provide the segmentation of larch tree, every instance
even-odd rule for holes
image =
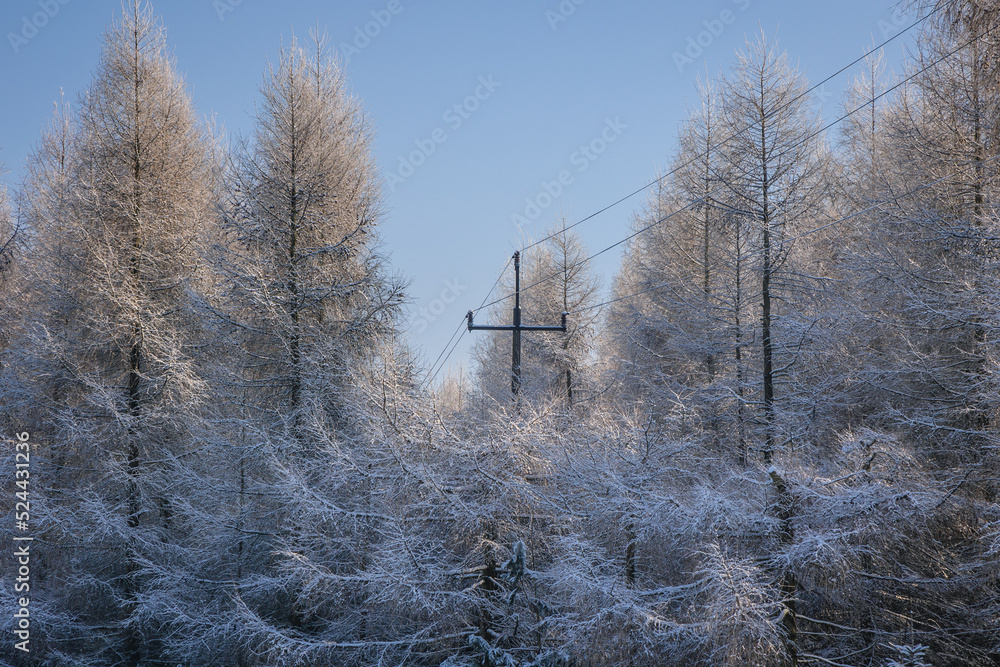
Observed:
[[[937,656],[965,654],[966,664],[974,664],[993,643],[977,627],[981,616],[995,613],[996,604],[981,601],[967,617],[956,602],[967,589],[989,590],[995,580],[995,554],[988,545],[995,542],[996,488],[996,307],[998,254],[996,216],[998,139],[996,3],[972,1],[912,3],[931,14],[913,61],[907,64],[908,83],[872,117],[878,126],[874,143],[864,135],[853,155],[872,154],[875,177],[864,182],[846,173],[852,209],[863,212],[849,227],[842,262],[855,310],[847,349],[853,353],[852,422],[873,428],[875,440],[911,450],[926,470],[920,486],[922,495],[942,497],[929,514],[937,517],[945,506],[953,519],[938,523],[921,518],[920,538],[941,546],[924,551],[941,576],[932,590],[916,588],[901,611],[909,626],[921,629],[924,644]],[[962,616],[969,633],[960,638],[936,632],[936,618]],[[901,576],[897,585],[913,588],[916,576]],[[895,622],[885,616],[875,622],[889,629]],[[908,571],[927,571],[913,562]],[[886,600],[899,592],[885,591]]]
[[[0,186],[0,254],[2,258],[0,266],[4,276],[10,273],[14,252],[18,238],[17,230],[14,224],[6,186]],[[4,173],[1,165],[0,167],[0,174]]]
[[[711,423],[711,432],[717,437],[727,418],[726,397],[730,397],[735,367],[744,365],[739,331],[741,301],[731,282],[739,289],[742,255],[748,251],[739,232],[731,235],[733,220],[725,200],[727,192],[723,184],[726,172],[721,145],[725,139],[720,98],[714,83],[699,82],[699,104],[690,109],[679,133],[678,148],[669,172],[660,178],[644,210],[634,220],[635,235],[630,244],[614,289],[622,300],[613,306],[611,321],[616,346],[627,382],[651,400],[654,413],[695,414],[699,422]],[[737,414],[743,402],[736,402]]]
[[[789,65],[787,55],[778,52],[776,44],[762,35],[739,52],[731,72],[721,79],[722,111],[728,137],[723,146],[727,171],[723,184],[731,215],[751,222],[756,287],[760,296],[760,407],[764,433],[760,451],[765,464],[774,457],[778,430],[774,391],[794,349],[796,341],[778,339],[782,332],[792,335],[791,321],[779,308],[802,282],[788,264],[791,249],[790,238],[821,216],[824,199],[824,149],[816,117],[808,110],[805,79]]]
[[[20,195],[22,232],[29,232],[32,238],[31,245],[45,248],[50,256],[68,256],[73,250],[75,240],[72,236],[69,222],[72,178],[76,157],[76,134],[70,107],[63,99],[55,105],[53,116],[27,162]],[[58,310],[65,310],[72,307],[72,300],[61,298],[61,291],[55,281],[40,282],[35,281],[22,285],[25,289],[22,298],[37,300],[48,308],[48,319]],[[48,383],[51,390],[64,383],[54,375]],[[26,323],[31,318],[15,318],[11,320]],[[22,239],[22,243],[27,243],[29,239]]]
[[[18,246],[23,241],[13,220],[9,202],[7,188],[0,184],[0,299],[5,304],[1,307],[0,316],[4,323],[0,328],[0,371],[3,366],[2,355],[7,346],[11,333],[9,323],[14,321],[15,313],[12,306],[14,285],[14,278]]]
[[[888,157],[897,180],[920,190],[905,198],[893,198],[883,213],[883,227],[892,227],[895,233],[885,239],[877,275],[898,285],[899,305],[895,320],[897,334],[910,343],[885,365],[906,381],[937,389],[933,392],[921,392],[927,399],[902,422],[931,447],[934,455],[943,462],[970,464],[996,445],[991,443],[997,390],[990,366],[996,332],[989,313],[994,312],[995,272],[983,269],[995,266],[1000,252],[996,240],[996,162],[1000,155],[1000,106],[997,102],[997,10],[992,4],[971,0],[941,7],[931,28],[920,39],[917,61],[911,64],[913,80],[892,108],[892,150]]]
[[[175,497],[184,493],[171,475],[179,458],[192,454],[205,387],[194,354],[199,335],[192,297],[203,277],[199,255],[210,210],[210,165],[204,136],[166,46],[164,30],[147,5],[134,0],[107,30],[97,73],[72,116],[60,110],[32,159],[20,205],[31,233],[31,262],[25,266],[34,304],[15,363],[28,411],[39,412],[48,486],[44,527],[46,540],[69,547],[73,556],[50,562],[48,602],[62,606],[61,614],[49,607],[50,618],[39,647],[80,664],[140,665],[161,656],[158,575],[180,546]]]
[[[349,402],[339,404],[350,387],[349,367],[366,359],[391,330],[402,298],[399,282],[383,274],[375,229],[382,214],[379,181],[371,153],[372,133],[359,103],[349,95],[340,65],[316,36],[316,55],[309,56],[294,42],[282,50],[278,63],[267,70],[252,136],[238,148],[234,159],[230,205],[226,214],[227,250],[223,263],[226,310],[241,333],[245,362],[241,373],[255,406],[264,411],[272,426],[303,440],[309,418],[316,417],[340,429],[349,423]]]
[[[282,48],[278,61],[266,69],[253,131],[236,146],[228,172],[229,191],[223,211],[223,237],[215,255],[221,279],[213,306],[226,342],[232,343],[223,377],[224,420],[231,425],[228,450],[236,458],[225,487],[235,502],[227,517],[214,520],[220,545],[228,542],[227,577],[240,579],[238,598],[228,608],[241,637],[236,651],[308,656],[327,643],[377,634],[378,619],[363,612],[368,593],[364,573],[371,563],[381,515],[378,466],[384,462],[380,448],[381,420],[411,388],[409,363],[395,336],[398,316],[404,297],[401,280],[387,274],[379,246],[378,225],[383,215],[381,185],[372,153],[372,131],[360,103],[350,95],[340,64],[317,33],[313,49],[302,49],[295,40]],[[219,646],[230,647],[234,637],[218,636]]]
[[[791,386],[790,370],[798,360],[810,325],[805,296],[813,281],[798,270],[806,258],[793,255],[789,237],[805,229],[823,213],[825,152],[816,120],[806,108],[804,79],[788,65],[786,57],[763,37],[740,53],[732,71],[716,85],[701,85],[701,105],[691,110],[682,128],[675,164],[635,224],[638,233],[631,245],[616,287],[623,300],[615,306],[614,327],[625,344],[622,358],[634,366],[639,385],[652,383],[659,412],[672,411],[683,431],[700,432],[707,425],[716,440],[732,442],[731,452],[748,463],[750,441],[760,435],[756,448],[768,463],[774,453],[779,426],[775,403],[775,385]],[[790,412],[793,394],[803,399],[808,391],[786,392],[785,413]],[[799,308],[778,308],[795,295]],[[693,423],[685,416],[700,415]]]
[[[824,289],[813,292],[811,307],[824,315],[823,323],[811,333],[812,343],[806,353],[805,373],[799,373],[813,393],[815,404],[823,407],[811,421],[824,431],[818,442],[826,449],[837,444],[840,431],[860,426],[868,415],[881,409],[876,404],[886,398],[867,383],[879,367],[878,349],[894,345],[874,314],[881,309],[891,310],[897,293],[873,283],[872,260],[879,255],[883,241],[879,221],[885,194],[899,187],[886,159],[889,148],[889,81],[881,51],[865,57],[861,70],[845,92],[841,101],[843,120],[839,123],[828,181],[830,213],[837,223],[812,233],[800,246],[800,262],[808,258],[811,274],[825,278]]]
[[[900,108],[911,106],[912,91],[902,88],[894,97],[887,94],[889,83],[880,53],[866,58],[864,68],[844,94],[842,105],[846,117],[840,126],[837,155],[839,169],[834,200],[838,215],[845,219],[811,243],[822,246],[838,285],[828,295],[831,307],[838,312],[838,340],[830,348],[829,359],[839,366],[837,373],[849,380],[840,386],[845,405],[841,419],[843,428],[856,428],[863,425],[893,427],[898,409],[927,391],[910,384],[914,378],[900,361],[912,347],[905,332],[908,293],[914,286],[911,281],[896,274],[901,268],[905,274],[917,266],[905,258],[912,240],[912,227],[907,231],[900,208],[908,209],[914,204],[908,193],[918,182],[900,168]]]
[[[845,196],[859,206],[865,206],[874,202],[882,189],[885,151],[885,144],[887,140],[886,109],[889,101],[883,98],[888,86],[884,55],[881,50],[866,57],[862,73],[853,80],[845,92],[841,103],[846,116],[839,126],[840,140],[838,144],[842,166],[841,178],[837,181],[843,185]]]
[[[915,59],[906,65],[907,80],[892,97],[880,98],[886,86],[879,61],[872,58],[844,101],[848,111],[858,110],[845,122],[841,142],[840,214],[852,217],[840,226],[828,253],[844,281],[837,291],[844,328],[840,354],[852,386],[845,388],[847,420],[898,434],[902,440],[918,442],[959,484],[966,475],[986,479],[972,470],[987,470],[992,459],[997,388],[994,371],[995,268],[998,257],[995,208],[998,113],[995,70],[997,60],[996,11],[992,4],[971,0],[951,3],[921,2],[912,4],[929,13],[926,31],[920,38]],[[986,488],[967,480],[965,488]]]
[[[718,93],[711,80],[699,84],[699,105],[690,111],[679,135],[677,164],[672,177],[669,192],[674,195],[670,214],[678,219],[669,226],[687,230],[686,243],[676,249],[685,268],[685,280],[691,293],[681,297],[698,307],[699,312],[692,325],[701,332],[704,348],[694,355],[703,358],[704,383],[711,383],[715,378],[718,366],[719,344],[716,328],[717,269],[723,213],[721,180],[724,172],[719,147],[725,139],[720,119],[721,110]]]
[[[551,325],[559,322],[560,313],[568,313],[566,333],[548,333],[522,340],[530,360],[540,366],[537,370],[538,376],[546,376],[547,391],[550,395],[563,397],[568,408],[572,408],[575,389],[578,401],[581,396],[580,388],[587,384],[585,373],[594,338],[594,333],[600,314],[593,306],[598,295],[599,283],[591,271],[586,251],[578,236],[567,228],[565,217],[558,225],[545,231],[547,241],[535,251],[537,255],[529,264],[525,284],[532,286],[528,293],[529,308],[525,310],[524,320],[526,324]]]
[[[914,67],[919,68],[915,83],[920,95],[915,99],[926,104],[913,112],[933,115],[922,119],[918,130],[910,135],[910,142],[923,159],[919,162],[943,181],[936,191],[958,214],[975,216],[974,224],[982,224],[987,202],[986,190],[996,188],[996,169],[989,166],[1000,150],[1000,100],[999,65],[1000,41],[996,31],[1000,25],[1000,11],[995,2],[980,0],[963,0],[947,3],[934,0],[917,0],[911,4],[933,12],[932,27],[922,35]]]

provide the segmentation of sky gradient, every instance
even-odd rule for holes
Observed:
[[[734,51],[762,30],[777,41],[813,84],[825,78],[915,21],[889,0],[846,0],[838,4],[813,0],[714,0],[707,2],[556,0],[497,2],[381,0],[350,2],[235,0],[161,0],[152,4],[167,28],[168,39],[199,113],[224,127],[230,139],[248,133],[266,64],[293,35],[304,41],[318,24],[341,54],[352,93],[361,99],[376,131],[375,155],[385,182],[385,215],[381,225],[383,247],[395,270],[411,280],[410,342],[432,363],[465,315],[483,300],[513,251],[551,227],[562,214],[573,224],[649,183],[671,158],[686,105],[696,100],[695,80],[731,67]],[[25,159],[49,119],[61,89],[71,104],[88,86],[98,61],[104,28],[121,9],[120,0],[8,0],[0,6],[0,72],[4,101],[0,108],[0,160],[8,167],[4,180],[16,190]],[[591,253],[627,236],[631,218],[645,200],[641,193],[584,222],[576,229]],[[809,103],[827,120],[841,115],[840,92],[861,69],[857,65],[818,89]],[[620,258],[620,247],[601,256],[593,265],[607,292]],[[916,36],[914,29],[885,48],[889,66],[897,67]],[[449,362],[465,364],[473,334],[466,335]]]

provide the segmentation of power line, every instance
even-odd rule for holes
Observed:
[[[880,202],[869,207],[854,212],[848,215],[781,241],[780,245],[788,244],[824,230],[843,223],[865,213],[871,212],[881,207],[885,202]],[[659,289],[670,286],[668,281],[644,289],[637,292],[607,300],[601,303],[579,309],[575,312],[582,313],[641,295]],[[904,199],[941,182],[957,176],[959,172],[955,172],[924,184],[902,194],[894,196],[894,199]],[[979,162],[980,166],[1000,158],[1000,153]],[[755,250],[745,256],[749,258],[763,250]]]
[[[786,152],[802,145],[889,94],[961,50],[984,35],[978,35],[891,86],[868,101],[809,134],[799,141],[786,148]],[[724,186],[720,185],[710,193],[697,199],[657,220],[583,259],[570,265],[570,269],[578,267],[670,219],[676,215],[716,195]],[[734,133],[725,140],[672,170],[662,177],[666,178],[703,155],[709,155],[710,151],[724,145],[739,133]],[[562,271],[547,275],[522,289],[526,291],[558,276]],[[484,305],[493,306],[513,297],[509,294]],[[549,240],[573,226],[557,231],[542,241]],[[790,102],[768,114],[773,114],[789,106]],[[931,12],[920,20],[925,20],[935,12]],[[801,95],[793,99],[801,99]]]
[[[810,94],[844,72],[925,21],[945,7],[959,0],[950,0],[932,10],[909,26],[887,39],[864,54],[790,100],[783,106],[776,109],[771,113],[777,113]],[[568,226],[522,248],[521,253],[537,246],[553,238],[558,234],[567,230],[572,229],[618,205],[653,186],[700,158],[699,154],[639,188]],[[706,154],[723,146],[742,132],[751,128],[749,126],[740,131],[735,132],[718,144],[707,149]]]
[[[553,273],[530,284],[523,288],[523,292],[544,283],[568,270],[581,266],[604,253],[624,243],[692,207],[696,206],[711,195],[694,200],[677,210],[636,231],[608,246],[577,262],[570,264],[563,270]],[[512,294],[501,297],[479,308],[495,305],[512,298]]]
[[[776,109],[769,114],[776,114],[807,96],[841,74],[908,32],[957,0],[950,0],[941,4],[913,23],[882,42]],[[698,155],[675,167],[650,182],[574,223],[523,247],[522,252],[533,248],[605,212],[655,185],[701,158],[703,154]],[[687,209],[704,201],[704,197],[695,200],[683,207],[634,232],[571,266],[573,268],[585,263],[647,231]],[[432,365],[428,385],[433,382],[464,336],[464,318]],[[844,115],[805,138],[799,145],[833,126],[897,88],[901,85],[965,46],[963,45],[877,96],[871,101]],[[514,295],[508,295],[487,303],[490,296],[499,284],[503,274],[510,263],[510,258],[477,310],[503,302]],[[742,130],[733,133],[717,144],[706,149],[704,155],[709,156],[712,150],[717,150],[734,138],[752,127],[748,126]],[[555,273],[525,287],[525,291],[551,279],[559,274]],[[629,297],[621,297],[610,301],[576,311],[583,312]],[[458,332],[463,331],[456,342],[448,349]],[[434,371],[439,361],[441,365]]]
[[[425,384],[426,387],[433,383],[442,368],[463,338],[466,332],[464,328],[466,321],[464,315],[456,330],[446,344],[429,370],[430,378]],[[513,257],[509,257],[505,266],[501,269],[495,282],[484,298],[482,303],[485,303],[499,284],[505,272],[513,260]],[[449,352],[448,347],[459,333],[461,330],[461,334]],[[440,360],[441,366],[434,370]],[[477,310],[483,309],[482,304]]]
[[[431,374],[448,349],[449,345],[451,345],[457,335],[461,341],[462,336],[458,334],[460,333],[465,320],[463,319],[451,336],[438,356],[433,363],[428,371],[429,379],[425,382],[425,386],[431,384],[436,377],[437,373],[435,372]],[[445,356],[445,361],[448,359]]]

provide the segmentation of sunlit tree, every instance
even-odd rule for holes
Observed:
[[[155,596],[157,568],[167,559],[175,538],[174,494],[179,491],[166,477],[172,459],[190,452],[205,389],[194,354],[199,336],[191,296],[205,277],[198,258],[210,212],[210,162],[203,133],[166,46],[162,26],[139,1],[127,5],[106,33],[100,64],[89,88],[71,115],[61,108],[30,162],[20,205],[31,235],[31,261],[25,266],[33,305],[14,364],[30,407],[43,426],[49,474],[48,535],[54,544],[72,545],[74,557],[60,561],[51,574],[61,585],[50,589],[68,612],[46,630],[43,640],[51,651],[78,655],[77,664],[116,659],[117,664],[139,664],[159,656],[158,622],[146,603]]]

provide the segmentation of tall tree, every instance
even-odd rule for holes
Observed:
[[[595,328],[600,312],[590,307],[595,304],[600,284],[590,269],[587,253],[578,236],[568,229],[564,216],[556,226],[546,230],[547,243],[531,252],[537,252],[526,273],[526,284],[531,286],[529,307],[525,312],[525,324],[554,325],[560,313],[568,313],[566,333],[544,334],[523,342],[529,356],[540,364],[539,376],[547,376],[547,390],[550,395],[563,396],[568,407],[572,407],[575,388],[580,398],[579,388],[587,382],[584,374],[592,347]]]
[[[198,325],[191,298],[203,277],[198,267],[203,235],[210,212],[210,164],[204,136],[166,46],[164,31],[148,5],[134,0],[108,28],[96,76],[72,118],[61,110],[32,160],[21,204],[32,233],[31,262],[26,268],[35,299],[22,354],[14,361],[31,398],[45,413],[48,464],[52,465],[50,539],[73,546],[74,558],[62,561],[54,574],[64,585],[51,591],[71,611],[45,633],[49,648],[91,660],[134,665],[158,658],[157,621],[148,604],[155,596],[156,572],[173,543],[175,481],[168,479],[171,459],[190,453],[204,387],[194,355]],[[111,585],[93,588],[94,577]]]
[[[877,158],[874,179],[850,185],[858,207],[871,208],[847,245],[849,274],[857,287],[859,313],[864,313],[871,358],[864,384],[873,390],[866,400],[871,414],[887,427],[905,429],[946,467],[961,462],[964,476],[968,464],[982,465],[992,458],[983,454],[992,450],[993,397],[998,395],[992,369],[994,271],[984,269],[995,265],[998,254],[995,230],[996,159],[1000,158],[996,71],[996,10],[990,4],[973,0],[951,3],[915,3],[932,11],[929,29],[921,36],[916,59],[907,66],[912,81],[874,117],[880,131],[868,151]]]
[[[7,191],[6,187],[0,184],[0,298],[5,304],[0,315],[5,324],[0,327],[0,369],[2,369],[2,354],[6,347],[11,334],[9,323],[14,321],[13,312],[7,312],[11,306],[16,257],[18,246],[22,241],[11,215]],[[0,174],[4,173],[1,165],[0,167]]]
[[[612,321],[620,356],[633,369],[626,373],[629,385],[642,386],[658,412],[671,406],[698,414],[700,419],[710,423],[716,436],[727,419],[724,403],[744,361],[740,333],[741,311],[746,305],[740,295],[742,260],[748,249],[738,229],[732,234],[735,219],[725,202],[727,192],[723,185],[726,169],[720,144],[726,139],[716,84],[699,82],[699,104],[690,110],[679,132],[678,150],[669,173],[661,178],[645,209],[634,220],[636,235],[630,245],[615,287],[618,295],[638,294],[615,304]],[[737,377],[736,395],[744,390],[742,381]],[[737,414],[742,409],[743,401],[736,401]]]
[[[691,244],[681,251],[688,264],[692,286],[696,286],[701,315],[697,320],[701,330],[707,334],[715,328],[711,324],[715,309],[715,294],[718,290],[714,273],[717,259],[721,212],[720,199],[723,193],[720,183],[725,170],[720,160],[719,146],[724,140],[719,116],[721,112],[718,93],[710,80],[699,85],[700,106],[692,110],[679,135],[678,148],[678,166],[672,183],[680,196],[673,204],[678,218],[676,226],[690,229]],[[703,351],[705,380],[710,383],[714,378],[717,368],[717,342],[706,336],[707,349]]]
[[[411,388],[408,361],[395,340],[396,321],[404,295],[400,279],[388,275],[379,248],[378,225],[382,217],[381,185],[373,157],[371,127],[358,100],[350,96],[339,61],[328,51],[325,39],[316,33],[313,49],[302,49],[294,38],[265,73],[253,133],[238,143],[228,170],[229,191],[223,211],[223,237],[216,257],[221,279],[215,305],[225,342],[237,343],[223,358],[224,421],[232,426],[220,449],[234,464],[223,480],[234,507],[213,520],[217,544],[224,545],[228,555],[216,565],[239,584],[237,601],[220,588],[218,602],[234,618],[241,658],[269,650],[305,659],[327,642],[363,640],[380,621],[366,612],[366,572],[374,557],[380,502],[378,465],[384,464],[379,422]],[[232,646],[233,638],[218,637],[215,650]]]
[[[789,371],[799,358],[812,315],[806,309],[809,280],[803,277],[800,266],[813,260],[803,253],[796,254],[787,239],[821,216],[825,204],[823,181],[825,151],[816,121],[806,107],[804,79],[788,65],[786,57],[763,37],[740,53],[732,71],[716,85],[701,85],[701,105],[691,111],[682,129],[674,168],[635,225],[642,230],[630,248],[616,290],[641,295],[616,306],[616,327],[627,348],[623,358],[636,365],[635,379],[664,387],[654,404],[672,405],[674,414],[700,414],[716,439],[734,442],[739,458],[747,462],[752,423],[762,424],[760,450],[765,462],[772,458],[779,426],[775,403],[776,384],[793,385]],[[791,408],[793,392],[788,391],[784,407]],[[759,341],[758,350],[749,341]]]
[[[996,34],[1000,23],[1000,10],[995,3],[984,0],[962,0],[947,3],[939,0],[914,0],[911,4],[933,12],[932,27],[922,35],[915,66],[921,68],[915,84],[926,104],[922,110],[936,114],[922,119],[921,131],[913,134],[910,141],[923,157],[919,164],[941,174],[950,204],[959,206],[976,218],[975,223],[982,224],[987,188],[996,188],[995,169],[989,169],[989,161],[1000,152],[1000,81],[1000,37]]]
[[[775,305],[789,294],[795,278],[794,272],[785,270],[790,254],[790,237],[820,216],[825,196],[823,172],[825,150],[818,129],[818,120],[806,106],[806,81],[789,65],[787,55],[778,51],[775,43],[762,35],[739,52],[731,73],[722,78],[720,92],[724,100],[723,113],[729,136],[724,146],[727,175],[724,183],[732,214],[754,221],[754,240],[760,300],[761,402],[765,432],[761,453],[766,464],[774,456],[776,431],[775,396],[777,351],[788,349],[790,341],[775,340],[776,324],[782,315]]]
[[[842,170],[840,182],[844,184],[845,193],[856,205],[865,206],[872,204],[884,189],[884,177],[887,133],[886,114],[888,100],[882,99],[887,87],[884,55],[881,50],[868,56],[864,61],[864,70],[854,80],[844,94],[842,105],[846,116],[840,125],[839,156],[842,162]]]
[[[710,383],[716,369],[718,341],[711,335],[717,277],[714,273],[718,259],[721,210],[718,199],[721,193],[719,178],[722,170],[718,143],[721,139],[719,102],[711,83],[699,83],[700,105],[690,110],[679,134],[678,151],[669,174],[662,177],[646,208],[633,222],[638,234],[632,248],[635,265],[630,267],[629,290],[650,290],[652,295],[639,301],[632,316],[649,320],[640,330],[651,327],[644,340],[634,342],[662,359],[663,370],[691,382]]]
[[[343,429],[348,423],[348,403],[338,404],[350,389],[349,367],[367,358],[391,329],[401,300],[401,285],[383,274],[375,230],[382,213],[378,178],[371,152],[371,130],[360,106],[349,94],[340,66],[317,34],[314,56],[309,56],[294,42],[282,50],[278,63],[267,70],[252,138],[239,146],[232,171],[233,183],[225,228],[229,236],[229,251],[223,263],[228,300],[225,308],[239,328],[245,350],[243,380],[255,405],[266,413],[270,423],[301,439],[311,414]]]

